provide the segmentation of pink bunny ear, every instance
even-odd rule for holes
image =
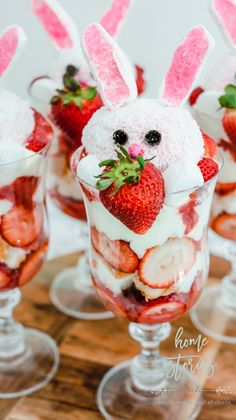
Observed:
[[[127,103],[136,99],[137,95],[137,88],[132,69],[125,56],[114,40],[103,28],[100,24],[91,24],[86,29],[83,36],[83,46],[85,54],[87,58],[96,81],[97,81],[104,104],[111,108],[118,108]]]
[[[213,0],[212,5],[213,10],[218,18],[221,25],[224,30],[227,37],[235,49],[236,45],[236,5],[234,1],[230,0]]]
[[[204,27],[200,26],[191,30],[182,44],[177,49],[174,54],[170,68],[165,78],[162,95],[162,99],[170,105],[174,107],[180,106],[187,98],[196,79],[199,75],[200,70],[204,63],[204,60],[209,50],[214,44],[214,40]]]
[[[15,61],[18,55],[23,48],[26,43],[26,37],[24,31],[20,27],[16,26],[6,28],[0,37],[0,76],[1,78],[6,75],[6,74],[10,69]]]
[[[69,16],[64,10],[57,2],[56,0],[30,0],[32,9],[35,14],[39,19],[43,25],[54,45],[58,48],[63,50],[72,48],[76,44],[78,44],[79,36],[75,24]]]
[[[129,9],[132,3],[132,0],[113,0],[112,3],[111,7],[107,11],[100,20],[100,23],[104,28],[112,37],[116,37],[120,28],[121,25],[124,20]]]

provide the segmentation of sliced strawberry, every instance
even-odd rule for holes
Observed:
[[[28,209],[22,206],[23,205],[19,205],[12,208],[9,212],[2,216],[1,221],[1,230],[2,236],[7,243],[14,247],[22,247],[26,246],[35,241],[35,240],[40,233],[42,229],[43,221],[43,213],[42,206],[38,205],[35,209]]]
[[[204,145],[205,149],[205,153],[204,157],[207,157],[213,159],[216,157],[218,149],[217,143],[210,137],[207,135],[203,133]]]
[[[99,199],[99,194],[95,191],[90,190],[86,188],[83,184],[80,184],[81,188],[89,201],[91,202],[94,201],[98,201]]]
[[[35,110],[34,109],[35,126],[34,130],[26,142],[26,148],[33,151],[34,152],[39,152],[46,146],[51,144],[53,137],[53,130],[52,128],[46,120],[40,113]]]
[[[214,219],[213,220],[211,224],[211,228],[219,235],[227,239],[234,241],[236,241],[236,215],[232,214],[222,213]]]
[[[223,119],[223,126],[226,133],[229,139],[232,143],[236,143],[236,109],[233,109],[230,108],[226,109]]]
[[[191,94],[189,98],[189,104],[192,106],[196,103],[198,98],[204,91],[201,87],[198,87],[194,89]]]
[[[144,309],[141,314],[138,318],[138,322],[141,323],[151,324],[154,323],[161,323],[171,321],[183,315],[186,309],[186,305],[180,302],[178,302],[172,301],[174,302],[157,303],[151,306]]]
[[[122,306],[119,302],[119,298],[116,296],[107,288],[93,276],[92,279],[98,293],[105,307],[112,312],[117,316],[122,319],[126,319],[127,317],[125,309]]]
[[[0,262],[0,289],[1,291],[6,290],[8,290],[12,288],[17,287],[17,283],[19,275],[19,274],[18,270],[9,268],[5,263]]]
[[[20,268],[21,273],[18,281],[19,285],[20,286],[25,285],[24,284],[32,279],[38,272],[41,268],[46,257],[46,255],[48,247],[48,242],[46,242],[37,250],[32,252],[22,264]]]
[[[191,289],[189,293],[189,297],[187,303],[187,308],[189,309],[196,303],[200,296],[204,286],[204,275],[203,271],[199,271],[196,276],[192,285]]]
[[[144,76],[144,69],[137,65],[135,66],[136,72],[136,83],[137,85],[138,95],[141,95],[144,91],[146,87],[146,82]]]
[[[236,191],[236,182],[226,183],[222,183],[218,182],[216,186],[215,192],[219,195],[224,196],[232,193]]]
[[[94,248],[106,261],[112,267],[117,270],[126,273],[132,273],[136,271],[139,264],[139,260],[136,254],[132,250],[127,242],[120,240],[110,240],[105,234],[100,232],[93,226],[91,229],[91,238],[92,244]]]
[[[84,205],[84,201],[75,199],[72,197],[66,197],[60,194],[57,188],[53,189],[49,191],[51,197],[59,208],[65,213],[70,216],[79,220],[87,220],[85,207]]]
[[[206,182],[213,178],[213,177],[217,175],[219,168],[217,163],[213,160],[209,158],[205,158],[205,156],[198,164],[199,167],[202,173],[204,180],[204,182]]]
[[[228,141],[224,141],[226,140],[221,139],[219,143],[219,147],[220,147],[225,151],[229,152],[233,160],[236,162],[236,143],[231,143]]]
[[[186,227],[185,228],[184,234],[186,235],[190,233],[188,232],[191,232],[198,222],[199,218],[198,214],[195,209],[195,205],[196,205],[195,201],[191,200],[190,201],[179,208],[179,212]]]
[[[39,183],[39,178],[34,176],[24,176],[16,179],[13,185],[14,189],[15,197],[15,201],[16,205],[21,205],[21,203],[24,207],[32,209],[33,204],[33,197],[36,191],[37,187]]]
[[[196,255],[196,250],[194,241],[189,238],[172,238],[167,241],[162,246],[149,249],[144,256],[139,267],[139,279],[146,285],[154,289],[158,288],[163,289],[169,288],[178,280],[190,270],[194,263]]]

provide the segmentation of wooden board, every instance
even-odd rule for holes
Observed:
[[[38,328],[47,332],[57,340],[61,356],[61,362],[57,374],[50,384],[43,389],[30,396],[14,400],[0,400],[0,420],[98,420],[102,418],[98,411],[96,404],[96,390],[105,372],[113,365],[135,355],[138,351],[139,347],[128,335],[126,322],[116,319],[101,321],[83,321],[72,319],[58,312],[50,302],[48,294],[48,286],[56,273],[76,262],[78,256],[74,255],[61,258],[47,263],[38,278],[23,288],[23,300],[16,310],[16,318],[27,326]],[[209,340],[209,343],[203,351],[202,357],[208,358],[218,364],[214,377],[203,384],[205,402],[199,420],[208,420],[212,417],[216,420],[236,420],[236,346],[228,345]],[[170,356],[177,353],[174,347],[175,333],[180,326],[184,326],[184,337],[189,338],[196,338],[199,333],[193,326],[187,315],[172,324],[172,336],[162,344],[161,349],[164,354]],[[229,270],[229,264],[220,259],[212,258],[211,265],[211,274],[216,282]],[[230,386],[232,393],[218,398],[215,389],[219,386]],[[188,349],[182,350],[182,354],[193,354],[193,350]],[[123,419],[130,419],[129,413],[124,413]]]

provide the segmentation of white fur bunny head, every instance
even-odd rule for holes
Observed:
[[[213,42],[212,38],[203,27],[198,27],[191,30],[182,44],[176,50],[171,65],[164,82],[160,100],[152,99],[137,99],[136,85],[126,59],[123,53],[115,42],[99,24],[90,24],[83,34],[83,48],[93,74],[97,82],[105,106],[95,113],[84,130],[82,142],[88,153],[94,155],[99,161],[116,157],[116,144],[122,144],[130,153],[133,158],[140,154],[147,158],[155,157],[153,162],[161,172],[167,171],[170,166],[179,172],[180,160],[183,172],[179,176],[180,182],[184,183],[183,187],[188,188],[188,169],[192,172],[191,182],[202,182],[202,177],[197,164],[204,154],[204,144],[202,135],[196,123],[188,112],[181,107],[188,95],[206,56]]]

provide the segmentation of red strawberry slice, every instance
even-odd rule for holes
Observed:
[[[192,200],[180,207],[179,212],[186,227],[185,228],[184,234],[187,235],[191,232],[198,222],[199,218],[198,214],[195,210],[195,208],[196,204],[194,200]]]
[[[137,65],[135,66],[136,72],[136,83],[137,85],[138,95],[141,95],[144,91],[146,87],[146,82],[144,76],[144,69]]]
[[[1,291],[6,290],[13,289],[11,288],[17,287],[17,283],[19,275],[19,271],[18,270],[9,268],[5,263],[0,262],[0,289]]]
[[[218,182],[216,186],[215,192],[219,195],[224,196],[232,193],[236,191],[236,182],[226,183],[222,183]]]
[[[213,160],[209,158],[204,157],[198,164],[199,167],[202,173],[204,180],[205,183],[217,175],[219,168],[217,163]]]
[[[43,221],[43,213],[42,206],[38,205],[35,209],[28,209],[22,206],[23,205],[19,205],[12,208],[9,212],[2,216],[1,221],[1,231],[3,239],[9,244],[14,247],[24,247],[35,241],[42,229]]]
[[[236,109],[233,109],[230,108],[226,109],[223,119],[223,126],[226,133],[229,139],[232,143],[236,143]]]
[[[213,159],[216,157],[218,149],[218,147],[216,143],[212,138],[207,135],[203,133],[204,145],[205,149],[205,153],[204,157],[207,157]]]
[[[26,148],[33,151],[34,152],[39,152],[46,146],[51,144],[53,137],[53,130],[49,123],[46,120],[40,113],[35,110],[34,109],[35,126],[34,130],[26,142]]]
[[[175,319],[183,315],[186,309],[186,305],[180,302],[171,301],[169,302],[161,303],[157,303],[143,310],[141,314],[138,318],[138,322],[141,323],[151,324],[154,323],[161,323],[170,321]]]
[[[21,272],[18,282],[20,287],[26,283],[32,279],[38,272],[41,268],[46,257],[46,255],[48,247],[48,242],[45,242],[37,251],[33,251],[28,257],[22,264],[20,268]]]
[[[119,302],[119,299],[107,288],[93,276],[92,275],[92,279],[99,296],[101,299],[105,307],[112,312],[117,316],[122,319],[126,319],[127,317],[125,309],[122,306]]]
[[[201,87],[198,87],[194,89],[191,94],[189,98],[189,104],[192,106],[196,103],[198,98],[204,91]]]
[[[236,241],[236,215],[224,213],[214,218],[211,224],[211,228],[219,235],[227,239],[234,241]]]
[[[27,208],[32,208],[33,204],[33,197],[36,191],[37,187],[39,183],[39,178],[34,176],[24,176],[16,179],[13,185],[15,196],[15,201],[16,205],[22,205]]]
[[[139,279],[146,285],[154,289],[163,289],[171,287],[172,285],[189,271],[193,265],[196,257],[196,250],[194,241],[189,238],[172,238],[167,241],[162,246],[149,249],[144,256],[139,267]]]
[[[233,160],[236,162],[236,143],[231,143],[228,141],[224,141],[226,140],[221,139],[219,143],[219,147],[221,147],[224,151],[229,152]]]
[[[139,260],[136,254],[131,249],[128,243],[124,241],[120,240],[110,240],[105,234],[100,232],[93,226],[91,229],[91,238],[92,244],[94,248],[106,261],[110,266],[119,271],[126,273],[132,273],[136,271],[139,264]]]
[[[66,197],[60,194],[57,188],[50,190],[50,195],[56,204],[63,212],[76,219],[81,220],[86,220],[86,212],[84,204],[85,203],[81,200],[74,199],[73,197]]]

